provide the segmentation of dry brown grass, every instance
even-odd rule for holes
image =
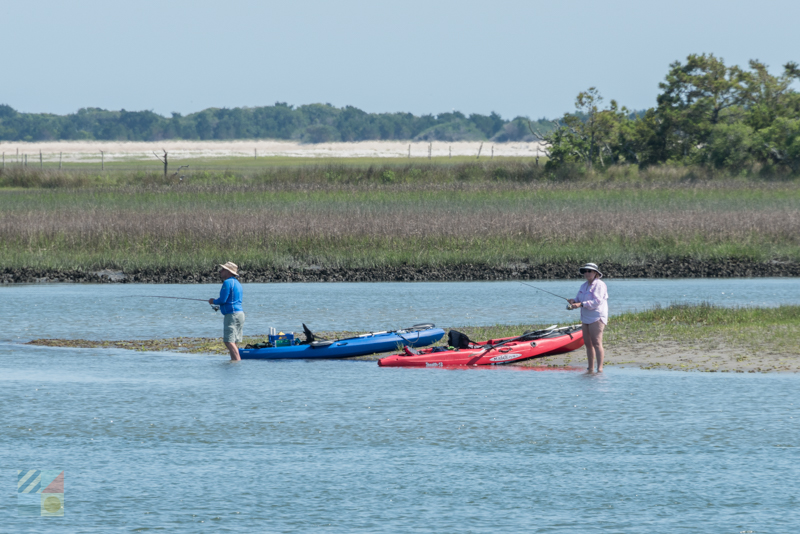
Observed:
[[[10,190],[0,192],[0,260],[4,265],[64,268],[196,267],[233,254],[257,266],[306,264],[371,266],[390,264],[478,263],[499,265],[517,259],[537,263],[592,259],[623,264],[673,257],[775,259],[800,259],[800,188],[793,184],[741,182],[702,182],[690,184],[599,182],[576,183],[476,181],[378,183],[301,180],[227,184],[106,188]]]
[[[52,241],[71,246],[123,245],[127,243],[148,241],[176,245],[185,242],[243,242],[266,246],[275,239],[338,239],[342,237],[424,239],[436,238],[465,240],[494,238],[530,240],[543,243],[616,239],[635,241],[650,239],[692,240],[700,236],[708,242],[747,241],[756,238],[800,245],[800,212],[791,210],[730,212],[673,211],[665,212],[642,211],[597,213],[578,210],[531,211],[461,210],[454,208],[444,208],[431,212],[405,206],[383,209],[352,207],[348,209],[328,208],[301,205],[286,209],[274,206],[259,210],[236,212],[207,209],[172,212],[113,211],[101,209],[78,211],[29,211],[0,215],[0,239],[8,243]]]

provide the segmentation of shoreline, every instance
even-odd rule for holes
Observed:
[[[562,264],[540,264],[517,263],[498,266],[469,264],[441,266],[416,266],[410,265],[358,268],[310,266],[304,269],[274,268],[242,269],[240,280],[245,283],[308,282],[389,282],[393,281],[416,282],[537,280],[568,280],[577,278],[574,266]],[[603,262],[604,278],[721,278],[800,277],[800,262],[778,261],[759,262],[739,259],[706,261],[687,258],[645,262],[633,266]],[[169,284],[198,284],[219,283],[216,271],[201,272],[165,267],[128,272],[112,269],[94,271],[32,268],[6,268],[0,270],[0,284],[61,283],[146,283]]]
[[[606,355],[604,367],[635,368],[646,370],[660,370],[690,372],[731,373],[800,373],[800,355],[780,352],[770,352],[754,353],[743,348],[721,345],[725,341],[720,339],[716,348],[698,347],[695,341],[682,342],[674,340],[645,343],[604,344]],[[585,352],[583,348],[571,353],[522,363],[522,367],[578,367],[585,368],[586,364]]]
[[[755,353],[744,347],[732,346],[726,339],[718,338],[699,346],[696,340],[663,340],[656,342],[605,342],[606,354],[605,366],[613,368],[636,368],[646,370],[662,370],[687,372],[734,373],[800,373],[800,354],[767,351]],[[192,338],[180,337],[167,339],[106,341],[51,339],[35,339],[23,344],[56,348],[99,348],[141,351],[171,352],[211,356],[227,356],[227,351],[223,347],[221,338]],[[586,363],[585,352],[582,348],[567,354],[534,359],[508,365],[509,367],[584,370]],[[392,353],[343,358],[349,360],[376,361]],[[336,338],[355,335],[359,332],[321,332],[317,335]],[[266,338],[266,334],[246,337],[244,343],[253,343]]]

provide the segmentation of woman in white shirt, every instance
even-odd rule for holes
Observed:
[[[588,361],[588,372],[593,372],[596,359],[597,372],[602,372],[603,368],[604,354],[602,343],[603,331],[608,321],[608,291],[605,283],[600,280],[603,276],[595,263],[588,263],[580,269],[580,273],[584,275],[586,282],[582,284],[575,299],[568,299],[572,309],[580,308],[583,335]]]

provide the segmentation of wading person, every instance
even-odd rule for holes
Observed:
[[[588,372],[593,372],[595,365],[598,372],[603,371],[604,353],[602,342],[604,328],[608,321],[608,291],[605,283],[600,280],[603,276],[595,263],[587,263],[580,270],[586,281],[580,288],[575,299],[568,299],[572,309],[580,308],[583,335],[588,363]]]
[[[243,325],[245,321],[245,316],[242,305],[242,287],[238,279],[238,266],[230,261],[222,265],[219,265],[220,269],[218,274],[223,282],[218,299],[209,299],[210,304],[220,306],[220,310],[224,317],[223,341],[230,354],[231,361],[241,360],[237,344],[243,340]]]

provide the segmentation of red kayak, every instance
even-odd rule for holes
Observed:
[[[547,329],[527,333],[517,337],[489,340],[482,342],[473,342],[460,332],[451,330],[448,336],[448,342],[453,348],[436,347],[420,350],[405,348],[405,353],[392,355],[379,360],[378,365],[384,367],[441,367],[499,365],[531,359],[545,357],[573,351],[585,345],[580,324],[558,328],[554,326]]]

